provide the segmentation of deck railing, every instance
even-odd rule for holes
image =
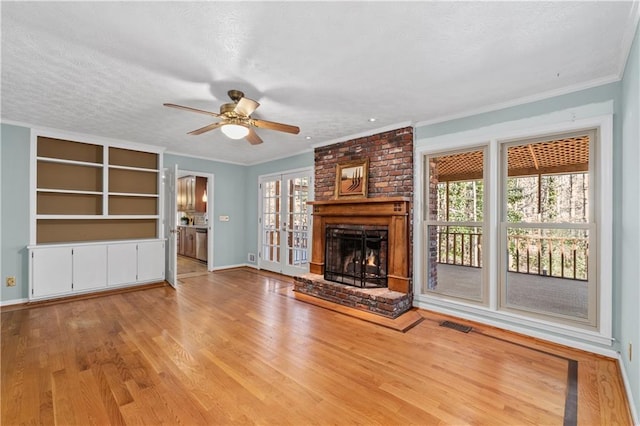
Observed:
[[[520,236],[513,235],[508,238],[509,256],[509,271],[568,279],[587,281],[588,275],[588,239],[572,237],[542,237]]]
[[[535,275],[577,280],[587,280],[588,272],[588,238],[545,237],[512,235],[508,237],[508,271]],[[478,268],[482,266],[482,234],[477,232],[452,232],[448,231],[438,231],[437,250],[437,263]]]
[[[438,239],[437,262],[453,265],[476,267],[482,267],[482,234],[469,232],[449,232],[448,230],[438,232]]]

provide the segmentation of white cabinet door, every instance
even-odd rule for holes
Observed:
[[[72,247],[58,247],[53,248],[33,250],[31,253],[31,270],[32,274],[31,281],[31,297],[35,298],[49,296],[65,294],[72,291]]]
[[[148,242],[138,243],[138,269],[137,280],[141,282],[156,280],[163,280],[165,268],[164,259],[165,252],[164,245],[164,241],[155,241],[153,242]]]
[[[127,244],[117,244],[109,245],[107,249],[108,281],[109,286],[133,283],[137,281],[137,243],[129,243]]]
[[[107,247],[103,245],[96,245],[92,246],[73,247],[73,287],[74,291],[81,291],[106,287],[107,283]]]

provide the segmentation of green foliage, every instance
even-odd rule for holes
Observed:
[[[479,222],[483,221],[484,197],[484,186],[481,180],[465,181],[442,183],[438,183],[438,206],[437,219],[442,221],[465,222]]]

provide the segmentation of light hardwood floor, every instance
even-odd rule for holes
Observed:
[[[177,258],[177,272],[178,278],[182,278],[184,276],[193,276],[193,274],[206,273],[207,271],[207,266],[206,262],[202,262],[196,259],[178,255]]]
[[[616,362],[612,360],[482,326],[467,334],[438,325],[444,317],[420,310],[425,319],[405,334],[293,299],[286,290],[291,284],[290,278],[248,269],[221,271],[182,279],[178,290],[166,287],[2,312],[1,425],[26,424],[297,424],[399,424],[568,425],[631,424]]]

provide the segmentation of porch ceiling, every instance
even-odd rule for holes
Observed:
[[[508,147],[508,176],[525,176],[543,174],[566,173],[576,173],[588,171],[589,157],[589,135],[565,138]],[[431,161],[437,160],[437,182],[474,180],[483,178],[483,152],[479,150],[431,158]]]

